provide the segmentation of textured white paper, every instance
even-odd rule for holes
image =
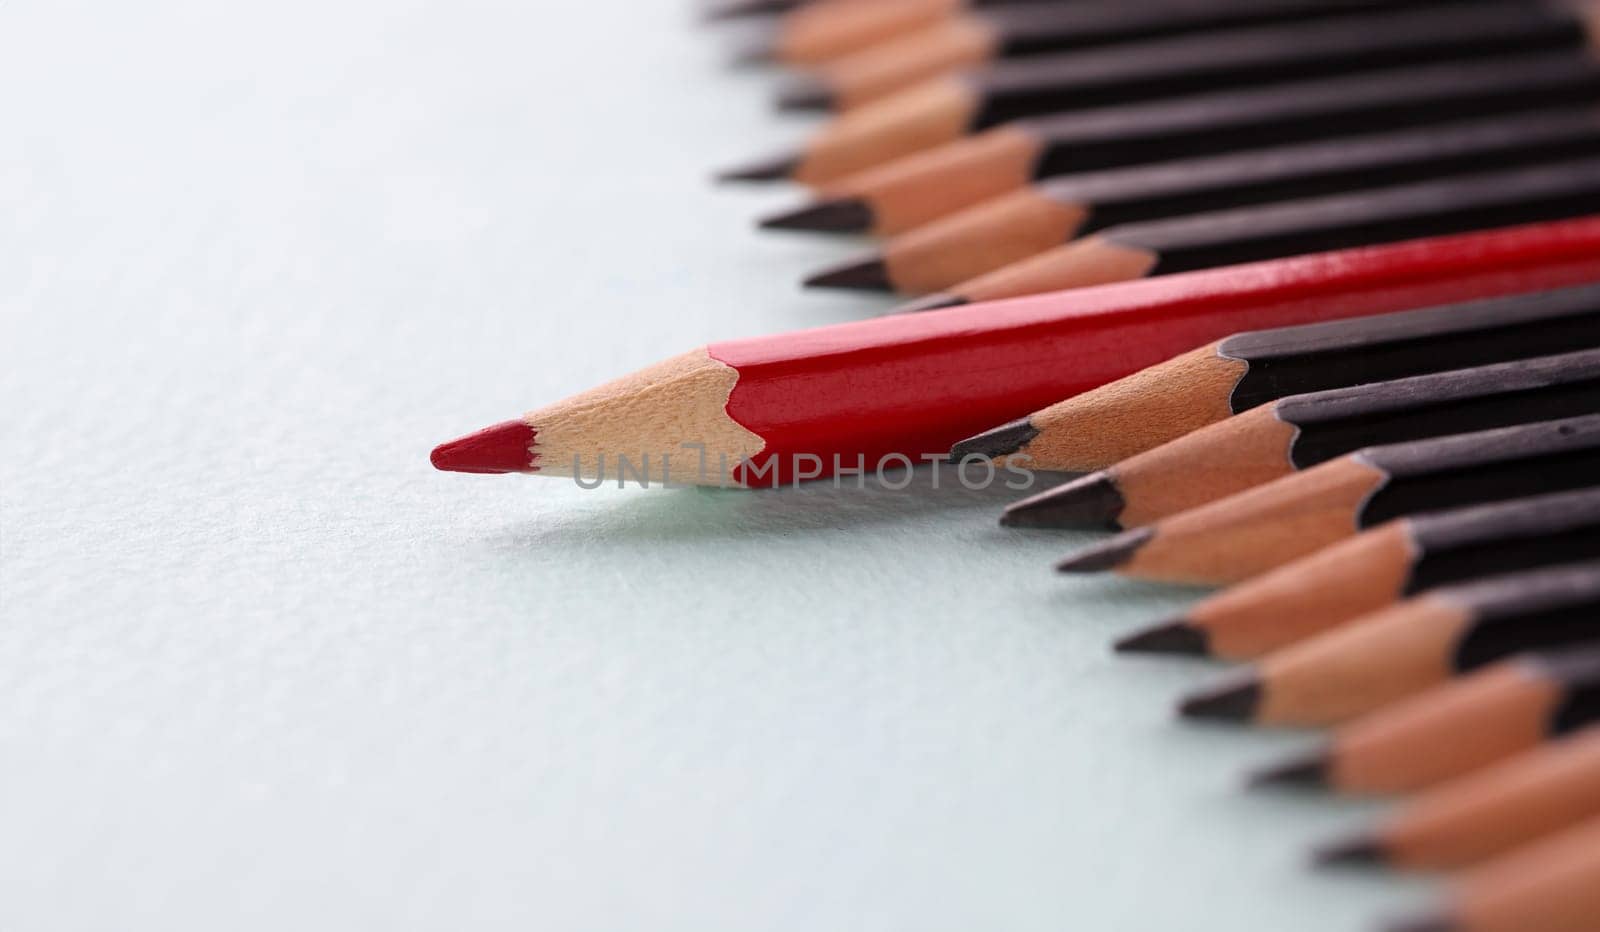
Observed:
[[[18,930],[663,930],[751,932],[1352,929],[1411,897],[1385,879],[1304,868],[1306,843],[1357,823],[1365,811],[1316,797],[1242,792],[1237,776],[1304,740],[1171,723],[1171,699],[1215,671],[1193,662],[1111,658],[1109,638],[1182,604],[1182,592],[1053,577],[1047,563],[1086,536],[1010,533],[993,526],[1005,493],[897,491],[583,492],[566,481],[436,474],[425,459],[430,445],[711,339],[829,323],[880,311],[888,301],[797,292],[798,276],[866,244],[750,231],[752,217],[796,202],[800,192],[713,190],[708,171],[799,139],[806,123],[767,113],[773,75],[723,67],[724,42],[676,2],[312,1],[0,2],[0,496],[0,929]]]

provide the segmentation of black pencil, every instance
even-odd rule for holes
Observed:
[[[1578,54],[1539,54],[1402,68],[1252,89],[1206,93],[1159,101],[1020,120],[826,185],[813,209],[849,219],[856,225],[892,235],[1047,177],[1385,131],[1544,108],[1593,103],[1600,88],[1600,64]]]
[[[1205,427],[1095,473],[1031,496],[1006,508],[1003,524],[1033,527],[1086,527],[1120,529],[1141,526],[1367,447],[1600,412],[1600,348],[1290,396]]]
[[[943,290],[1089,234],[1120,225],[1287,200],[1315,197],[1600,154],[1600,109],[1587,107],[1537,111],[1426,128],[1255,150],[1053,178],[969,208],[891,238],[882,248],[809,277],[807,285],[835,285],[922,294]],[[807,227],[839,219],[803,213],[772,218],[766,225]]]
[[[1143,578],[1204,584],[1230,583],[1246,579],[1397,517],[1548,492],[1600,486],[1600,414],[1576,417],[1365,449],[1131,531],[1072,554],[1057,565],[1065,573],[1109,570]]]
[[[813,73],[795,77],[779,94],[779,105],[786,109],[845,109],[875,100],[911,84],[959,68],[972,68],[1002,59],[1133,42],[1183,34],[1284,22],[1300,23],[1422,6],[1445,6],[1440,15],[1447,16],[1454,0],[1211,0],[1180,2],[1164,0],[1155,3],[1091,2],[1029,2],[988,5],[949,16],[914,32],[904,33],[845,56],[820,64]]]
[[[1583,286],[1356,319],[1254,331],[1232,335],[1093,391],[1086,392],[959,443],[951,451],[952,458],[1024,456],[1035,469],[1090,473],[1239,413],[1287,396],[1600,346],[1600,286]]]
[[[1498,663],[1341,727],[1319,748],[1258,772],[1251,781],[1257,785],[1278,784],[1313,785],[1351,794],[1386,794],[1419,790],[1468,774],[1600,720],[1600,646],[1591,646],[1521,655]]]
[[[1192,654],[1239,660],[1256,658],[1433,588],[1485,576],[1600,558],[1600,488],[1538,495],[1399,518],[1332,545],[1196,602],[1176,617],[1135,632],[1117,641],[1118,651]]]
[[[1202,34],[1127,46],[1005,61],[980,72],[931,80],[855,109],[820,129],[797,151],[724,174],[728,179],[753,180],[787,177],[808,185],[824,184],[962,136],[1022,118],[1193,94],[1197,91],[1256,86],[1443,61],[1465,63],[1533,52],[1549,57],[1585,57],[1590,44],[1588,23],[1574,13],[1553,11],[1518,0],[1498,0],[1455,7],[1375,14],[1370,17]]]
[[[1589,562],[1511,573],[1437,589],[1360,618],[1279,651],[1185,698],[1178,707],[1184,716],[1272,725],[1323,726],[1339,723],[1390,704],[1518,652],[1554,648],[1600,638],[1600,563]]]
[[[1600,213],[1600,158],[1593,157],[1450,178],[1117,226],[969,280],[906,306],[906,310],[924,310],[1017,297],[1313,252]]]

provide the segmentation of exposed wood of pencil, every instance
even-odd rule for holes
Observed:
[[[1521,651],[1555,648],[1600,636],[1600,565],[1590,562],[1510,573],[1436,589],[1380,610],[1276,652],[1254,665],[1188,697],[1180,708],[1189,716],[1245,720],[1274,725],[1329,726],[1413,695],[1463,673]]]
[[[1060,570],[1076,572],[1110,570],[1141,578],[1205,585],[1238,582],[1354,534],[1359,530],[1356,520],[1360,507],[1389,480],[1386,472],[1350,455],[1166,519],[1077,552],[1058,564]]]
[[[820,477],[864,457],[869,468],[882,457],[940,455],[959,437],[1109,381],[1188,347],[1248,327],[1373,314],[1452,301],[1471,295],[1518,293],[1600,279],[1600,218],[1325,255],[1082,291],[1070,303],[1041,299],[919,317],[883,318],[776,336],[724,342],[493,430],[443,445],[434,455],[441,468],[467,472],[551,471],[595,464],[600,453],[630,453],[635,470],[645,454],[658,470],[665,455],[681,473],[691,455],[683,443],[705,442],[711,471],[692,480],[715,483],[756,444],[759,452],[750,468],[776,469],[751,478],[758,484],[788,480],[808,468],[795,459],[816,455]],[[616,462],[608,460],[607,478],[618,478]]]
[[[1600,114],[1588,106],[1452,124],[1425,130],[1352,137],[1336,141],[1278,147],[1053,178],[944,217],[893,238],[867,260],[882,263],[887,286],[904,293],[924,294],[952,287],[1056,247],[1080,234],[1118,225],[1251,205],[1556,161],[1577,156],[1600,155]],[[814,206],[763,220],[770,228],[843,229],[871,221],[869,209],[847,214]]]
[[[877,265],[883,269],[884,287],[896,291],[915,294],[927,293],[1037,253],[1071,237],[1090,215],[1087,205],[1063,202],[1027,188],[977,205],[895,237],[880,252],[852,261],[849,265]],[[806,280],[811,285],[827,275],[827,271]]]
[[[1096,390],[1061,402],[958,444],[952,454],[982,453],[994,457],[1024,453],[1037,468],[1085,473],[1100,469],[1252,407],[1290,395],[1541,355],[1575,348],[1600,347],[1600,288],[1583,287],[1499,300],[1492,299],[1360,320],[1341,321],[1235,335]]]
[[[723,173],[724,178],[732,180],[788,177],[804,185],[820,186],[959,138],[969,132],[978,101],[969,82],[956,77],[932,80],[837,117],[811,137],[797,153],[762,160],[751,166],[735,168]]]
[[[1179,709],[1188,717],[1232,719],[1275,725],[1325,726],[1341,722],[1441,682],[1452,676],[1450,653],[1453,641],[1472,621],[1467,610],[1439,593],[1429,593],[1388,607],[1274,653],[1251,668],[1237,672],[1184,698]]]
[[[950,451],[954,459],[984,454],[1002,462],[1011,456],[1038,468],[1070,472],[1091,472],[1232,415],[1230,395],[1246,371],[1246,362],[1221,353],[1214,342],[1036,412],[1025,418],[962,441]]]
[[[1084,548],[1057,563],[1062,572],[1115,571],[1144,578],[1193,583],[1228,583],[1256,575],[1393,517],[1564,490],[1594,488],[1600,478],[1600,415],[1591,414],[1414,441],[1372,446]]]
[[[1484,2],[1456,7],[1446,18],[1429,9],[1374,12],[1370,17],[1275,25],[1161,39],[1135,45],[1008,60],[962,78],[938,77],[851,111],[807,144],[791,177],[812,185],[1017,118],[1194,94],[1196,88],[1248,87],[1443,61],[1472,61],[1493,56],[1540,51],[1550,55],[1583,48],[1589,38],[1573,17],[1517,2]]]
[[[1001,40],[993,23],[981,17],[959,14],[834,60],[812,75],[793,80],[779,95],[779,106],[786,109],[805,109],[823,107],[850,110],[875,101],[916,84],[954,70],[979,64],[994,56]]]
[[[1270,205],[1249,207],[1115,227],[1082,240],[1059,246],[955,286],[944,292],[936,306],[999,300],[1112,282],[1147,274],[1159,274],[1290,255],[1297,252],[1384,242],[1419,235],[1438,235],[1511,223],[1534,222],[1600,211],[1600,160],[1587,159]],[[1140,263],[1127,258],[1134,255],[1145,257]]]
[[[838,210],[842,204],[852,205],[869,220],[853,228],[887,236],[899,233],[1023,186],[1035,175],[1045,141],[1022,125],[1005,126],[894,161],[818,187],[819,202],[811,210]]]
[[[1208,597],[1191,606],[1180,617],[1134,633],[1118,642],[1118,650],[1204,654],[1235,660],[1253,659],[1392,604],[1404,595],[1418,548],[1411,534],[1411,519],[1399,519],[1329,546]]]
[[[1138,527],[1270,481],[1363,447],[1600,412],[1600,349],[1576,352],[1409,377],[1291,396],[1197,430],[1084,478],[1040,493],[1007,509],[1009,522],[1044,527]]]
[[[1590,818],[1483,865],[1460,878],[1437,911],[1390,925],[1387,932],[1586,932],[1595,928],[1600,912],[1600,818]]]
[[[1460,868],[1492,858],[1600,814],[1600,728],[1591,726],[1570,737],[1510,758],[1418,797],[1382,819],[1370,829],[1318,848],[1318,860],[1325,863],[1376,862],[1408,869],[1432,870]]]
[[[1544,107],[1590,104],[1600,85],[1600,68],[1585,59],[1567,56],[1536,56],[1458,64],[1434,65],[1240,91],[1236,90],[1054,116],[1020,120],[818,187],[819,208],[851,201],[877,234],[892,235],[1048,176],[1122,167],[1422,126],[1523,111],[1536,99]]]
[[[1136,632],[1118,641],[1118,650],[1206,654],[1245,660],[1294,643],[1419,592],[1484,576],[1600,559],[1600,489],[1578,489],[1426,513],[1392,521],[1199,601],[1180,616]]]
[[[923,28],[948,16],[960,6],[959,0],[874,0],[865,3],[852,0],[817,0],[784,15],[764,52],[764,56],[789,65],[802,66],[821,64],[896,36]]]
[[[1488,667],[1340,727],[1325,745],[1311,753],[1257,773],[1257,784],[1287,782],[1320,784],[1345,794],[1373,795],[1415,792],[1462,776],[1540,745],[1550,735],[1550,723],[1567,696],[1563,683],[1550,675],[1542,661],[1528,656]]]

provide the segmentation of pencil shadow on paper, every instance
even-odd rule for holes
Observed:
[[[918,527],[936,516],[985,516],[996,520],[1004,507],[1031,492],[1007,487],[1004,482],[963,484],[953,467],[919,466],[912,470],[880,476],[867,475],[843,483],[818,482],[755,490],[702,488],[600,490],[592,504],[579,500],[579,507],[566,509],[558,522],[545,520],[516,529],[515,538],[547,547],[568,535],[587,542],[599,533],[646,541],[749,540],[871,527]],[[1062,480],[1040,473],[1034,487]]]

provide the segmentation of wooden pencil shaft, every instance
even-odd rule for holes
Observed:
[[[1499,298],[1348,321],[1338,321],[1233,335],[1219,342],[1220,357],[1246,362],[1246,369],[1231,391],[1228,404],[1235,414],[1287,396],[1450,369],[1465,368],[1583,348],[1600,347],[1600,286],[1582,286],[1508,298]]]
[[[1202,214],[1113,228],[1100,235],[1122,247],[1147,250],[1159,257],[1150,274],[1165,274],[1313,252],[1576,216],[1600,210],[1600,159],[1584,159],[1319,198]]]
[[[1480,862],[1600,814],[1600,729],[1591,727],[1423,795],[1382,820],[1376,831],[1364,836],[1358,848],[1382,857],[1387,863],[1410,868],[1450,868]]]
[[[1541,55],[1392,70],[1334,79],[1294,82],[1264,89],[1227,92],[1022,121],[1014,125],[1044,143],[1032,172],[1035,178],[1232,151],[1427,125],[1544,107],[1590,104],[1600,90],[1600,67],[1577,55]]]
[[[1284,398],[1275,404],[1276,419],[1295,428],[1287,458],[1295,468],[1305,468],[1364,447],[1600,412],[1600,349],[1407,378]]]
[[[1065,205],[1088,205],[1089,214],[1077,234],[1120,225],[1271,202],[1341,193],[1355,190],[1600,154],[1600,111],[1587,107],[1522,114],[1411,131],[1257,150],[1103,172],[1069,175],[1040,184],[1041,194]]]
[[[1365,70],[1524,52],[1582,49],[1589,37],[1577,18],[1520,2],[1469,4],[1449,10],[1387,11],[1364,17],[1207,33],[1103,49],[1004,60],[969,78],[981,102],[971,122],[975,130],[1046,113],[1109,106],[1190,93],[1198,86],[1212,89],[1334,76]]]

